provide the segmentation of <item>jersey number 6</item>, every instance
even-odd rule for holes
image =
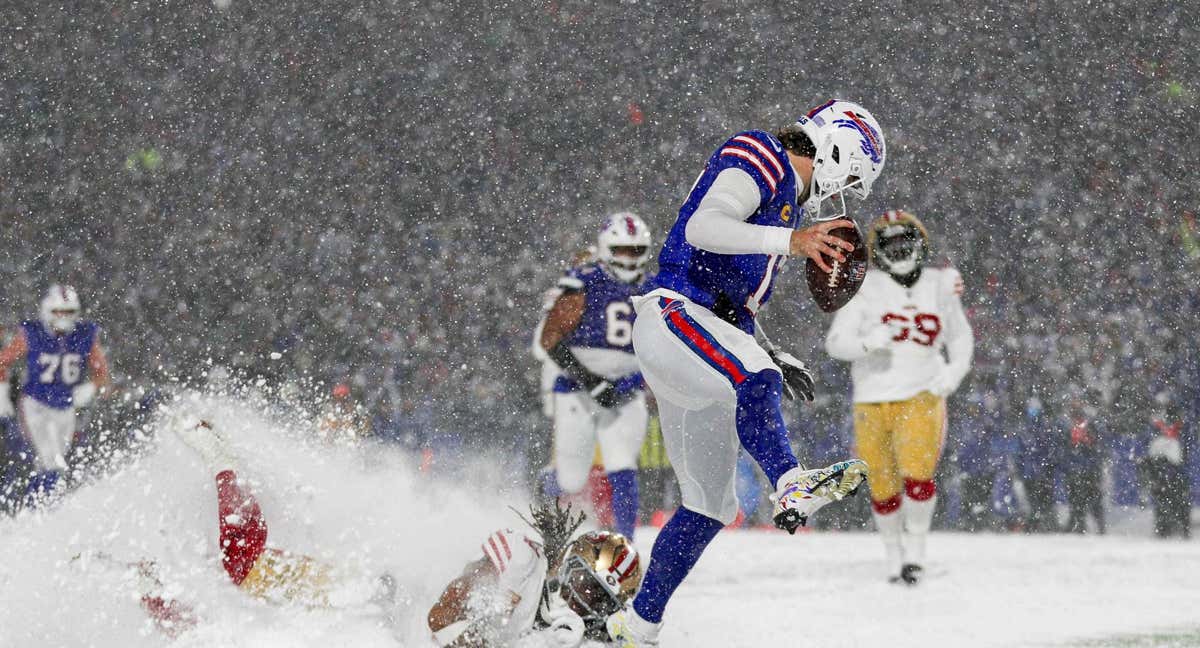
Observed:
[[[606,342],[615,347],[623,347],[629,345],[632,339],[632,321],[627,317],[633,313],[630,303],[619,301],[613,301],[606,307]]]

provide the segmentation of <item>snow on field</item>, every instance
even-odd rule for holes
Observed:
[[[158,434],[143,457],[110,478],[79,490],[47,512],[0,520],[0,646],[263,646],[429,646],[422,617],[439,590],[478,549],[481,538],[494,527],[520,525],[506,505],[521,505],[521,494],[481,467],[467,486],[422,479],[404,458],[377,447],[369,452],[307,443],[303,425],[281,423],[254,407],[226,399],[199,398],[183,406],[228,430],[262,501],[274,545],[311,554],[356,574],[394,573],[400,583],[401,599],[390,627],[372,606],[332,611],[275,606],[251,599],[228,583],[217,559],[215,494],[211,473],[171,434]],[[776,532],[741,530],[721,534],[668,609],[663,646],[988,646],[1082,645],[1125,635],[1182,629],[1193,633],[1200,622],[1200,544],[1130,537],[1016,536],[936,534],[930,543],[932,577],[915,590],[887,585],[879,575],[879,542],[868,534],[810,533],[792,537]],[[122,560],[154,559],[168,594],[195,607],[200,623],[172,640],[153,626],[140,606],[133,572],[85,558],[100,550]],[[648,553],[653,530],[644,529],[638,543]]]

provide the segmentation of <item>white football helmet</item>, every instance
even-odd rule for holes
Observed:
[[[886,152],[884,138],[880,126],[870,113],[856,103],[832,99],[796,121],[809,137],[816,149],[809,195],[803,206],[807,214],[815,220],[829,220],[844,217],[846,213],[844,194],[848,193],[859,199],[867,198],[873,183],[884,167]],[[822,217],[820,213],[822,202],[835,198],[840,203],[838,213]]]
[[[634,283],[644,277],[644,269],[650,258],[651,235],[647,226],[641,218],[630,212],[618,212],[608,217],[598,239],[597,259],[615,276],[620,280],[627,283]]]
[[[79,319],[81,308],[79,297],[75,289],[70,286],[54,284],[49,289],[41,301],[39,314],[42,322],[48,329],[61,334],[69,333],[74,330]]]

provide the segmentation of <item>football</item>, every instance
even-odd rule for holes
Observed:
[[[864,238],[856,223],[853,228],[838,228],[828,232],[832,235],[850,242],[855,246],[853,251],[847,254],[844,262],[833,261],[831,264],[832,272],[825,272],[812,259],[808,259],[806,265],[806,276],[809,289],[815,302],[825,312],[833,312],[845,305],[857,292],[865,278],[868,257]]]

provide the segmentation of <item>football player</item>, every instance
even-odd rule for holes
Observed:
[[[650,278],[646,273],[651,235],[644,221],[633,213],[623,212],[608,216],[598,238],[596,261],[570,269],[556,284],[560,291],[541,328],[538,345],[561,372],[555,379],[553,391],[554,446],[553,459],[560,491],[571,495],[580,492],[586,485],[598,442],[612,492],[612,507],[617,531],[631,538],[636,526],[638,510],[637,459],[648,421],[643,382],[632,348],[633,308],[630,297],[644,293]]]
[[[22,360],[26,362],[25,380],[16,413],[23,438],[32,448],[37,471],[27,488],[29,502],[35,502],[51,491],[67,466],[66,458],[77,430],[76,411],[89,405],[97,395],[103,394],[110,382],[110,374],[105,352],[99,341],[99,327],[93,322],[80,319],[81,307],[77,292],[70,286],[52,285],[40,303],[40,319],[24,321],[11,342],[0,351],[0,418],[14,415],[7,379],[11,367]]]
[[[807,256],[827,272],[854,247],[829,232],[852,225],[845,215],[844,193],[865,198],[884,165],[884,140],[876,120],[858,104],[832,100],[774,133],[754,129],[733,135],[714,151],[692,188],[661,251],[655,290],[635,300],[633,342],[642,374],[657,400],[666,452],[679,480],[683,504],[657,536],[643,585],[631,605],[609,618],[610,635],[623,647],[656,645],[663,612],[669,599],[720,529],[735,519],[738,509],[735,487],[739,443],[759,463],[775,489],[773,519],[778,526],[794,533],[819,507],[853,493],[863,479],[866,467],[856,459],[813,471],[801,467],[789,443],[780,401],[784,395],[812,400],[812,377],[797,359],[756,341],[756,316],[771,296],[772,286],[787,256]],[[821,211],[828,201],[839,209],[820,223]],[[819,222],[801,229],[799,224],[812,218]]]
[[[482,545],[482,556],[465,567],[461,575],[451,581],[428,614],[428,624],[439,646],[472,647],[504,645],[529,632],[547,631],[555,646],[573,648],[586,639],[605,640],[605,620],[627,602],[640,583],[642,571],[637,551],[623,535],[596,530],[570,540],[585,516],[572,514],[569,506],[564,510],[554,501],[531,511],[530,532],[503,530],[492,533]]]
[[[888,211],[871,224],[866,238],[872,265],[858,294],[836,314],[826,337],[826,351],[835,358],[851,362],[856,450],[872,466],[868,481],[876,525],[885,543],[889,577],[893,582],[916,584],[921,577],[926,542],[936,499],[934,475],[944,438],[946,421],[945,398],[953,392],[970,370],[974,339],[960,300],[963,287],[960,274],[952,268],[927,268],[930,251],[928,232],[917,217],[905,211]]]
[[[370,577],[341,570],[304,555],[269,546],[267,520],[254,493],[237,474],[241,463],[232,450],[224,433],[206,421],[181,419],[171,422],[171,428],[176,436],[199,455],[215,477],[217,502],[218,540],[222,565],[231,581],[239,588],[254,597],[277,603],[290,602],[312,607],[347,607],[373,603],[382,605],[395,596],[395,580],[389,575]]]

